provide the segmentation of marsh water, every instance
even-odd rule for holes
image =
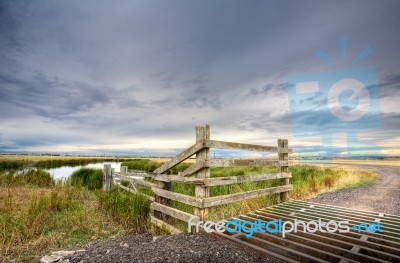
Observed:
[[[52,175],[54,179],[65,179],[71,176],[71,175],[74,171],[78,170],[83,167],[90,168],[104,169],[103,168],[105,163],[106,164],[111,164],[111,167],[115,169],[116,173],[120,171],[121,162],[102,162],[98,163],[94,163],[85,165],[77,166],[63,166],[55,168],[45,169],[44,170],[48,172]]]

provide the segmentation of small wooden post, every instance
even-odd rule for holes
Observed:
[[[120,169],[120,173],[124,175],[126,175],[128,172],[128,167],[126,166],[121,166]]]
[[[278,139],[278,157],[279,161],[288,161],[288,151],[287,153],[288,145],[288,140],[286,139]],[[288,202],[290,198],[288,190],[287,192],[280,193],[280,196],[281,202]],[[288,173],[288,166],[286,165],[280,165],[280,172]],[[282,185],[289,185],[289,178],[286,178],[282,180]],[[285,152],[281,152],[281,149],[284,149]]]
[[[210,128],[208,124],[205,126],[196,126],[196,142],[206,139],[210,139]],[[205,198],[209,197],[209,187],[200,185],[195,185],[195,196],[201,199],[205,199]],[[208,218],[208,208],[199,208],[195,207],[194,215],[199,217],[201,221],[206,221]],[[208,160],[210,156],[208,148],[202,150],[196,154],[196,163],[204,162],[204,161]],[[210,177],[210,168],[207,167],[201,170],[197,173],[196,177],[202,179]]]
[[[103,190],[108,191],[111,189],[111,181],[112,173],[111,164],[106,164],[104,165],[103,174]]]

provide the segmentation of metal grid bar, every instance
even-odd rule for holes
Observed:
[[[359,232],[352,229],[347,233],[317,231],[313,233],[303,231],[303,227],[300,224],[297,233],[287,233],[284,239],[280,234],[256,232],[248,239],[245,233],[230,234],[226,232],[217,234],[230,240],[257,250],[287,262],[333,262],[337,263],[354,262],[400,262],[400,216],[358,210],[302,201],[291,201],[241,215],[235,218],[240,221],[260,221],[265,223],[269,221],[281,219],[287,221],[301,220],[305,222],[322,219],[325,223],[330,220],[339,221],[349,221],[349,225],[357,225],[361,223],[372,223],[380,222],[383,226],[383,233],[368,233],[364,231]]]

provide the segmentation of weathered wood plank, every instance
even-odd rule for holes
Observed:
[[[161,174],[159,175],[155,175],[154,179],[159,181],[170,182],[177,182],[187,184],[204,184],[204,180],[202,179],[195,178],[191,177],[185,177],[178,175],[171,175],[165,174]]]
[[[111,189],[111,181],[112,173],[111,164],[105,164],[103,170],[103,190],[108,191]]]
[[[278,147],[268,146],[250,144],[231,142],[220,141],[214,140],[206,140],[205,142],[205,146],[209,148],[225,149],[244,150],[252,151],[269,152],[277,152],[279,151]],[[284,151],[288,153],[292,153],[292,149],[281,149]]]
[[[168,182],[176,182],[186,184],[190,184],[210,186],[226,185],[239,183],[259,181],[268,180],[288,178],[291,178],[291,173],[273,173],[269,174],[248,175],[240,176],[218,177],[204,179],[189,177],[184,177],[176,175],[170,175],[164,174],[154,176],[156,180]]]
[[[140,179],[134,178],[127,176],[119,174],[116,174],[116,178],[117,178],[137,184],[153,188],[154,187],[156,187],[156,184]]]
[[[152,202],[154,202],[154,197],[138,192],[130,188],[124,186],[120,183],[115,183],[116,186],[122,189],[130,192],[134,194],[139,194],[145,197]]]
[[[279,151],[278,158],[280,162],[288,161],[288,153],[283,153],[283,150],[288,148],[288,140],[286,139],[279,139],[278,141],[278,145]],[[286,202],[289,200],[290,196],[289,197],[289,192],[282,192],[280,196],[282,202]],[[280,167],[280,172],[284,173],[288,172],[288,164],[282,164],[281,162]],[[291,182],[290,181],[288,177],[287,179],[283,180],[282,185],[287,185]]]
[[[122,175],[129,176],[133,176],[145,178],[153,178],[154,176],[153,174],[143,173],[145,172],[141,173],[137,172],[124,174],[120,172],[114,172],[113,175],[117,176]]]
[[[152,216],[151,217],[151,223],[157,227],[161,228],[166,230],[172,234],[177,234],[182,233],[182,231],[167,223],[159,219]]]
[[[265,166],[282,166],[286,165],[287,166],[292,164],[292,162],[288,161],[282,161],[263,159],[211,159],[207,161],[205,165],[207,165],[210,167],[224,167],[245,166],[258,167]]]
[[[154,171],[153,173],[157,174],[161,174],[177,165],[203,149],[204,149],[205,145],[205,140],[202,140],[197,142],[193,145],[184,151],[174,158],[155,170]]]
[[[137,191],[135,190],[122,185],[122,184],[118,182],[114,183],[120,188],[130,192],[134,194],[137,194]]]
[[[128,167],[126,166],[121,166],[120,169],[120,173],[124,175],[126,175],[128,172]]]
[[[196,161],[196,163],[192,165],[184,171],[179,173],[178,175],[183,177],[193,175],[195,173],[200,171],[201,169],[209,167],[208,166],[208,164],[206,160],[198,160],[200,161]]]
[[[280,186],[274,187],[255,190],[227,195],[219,196],[208,198],[204,200],[202,206],[205,207],[210,207],[219,205],[226,204],[237,201],[241,201],[247,199],[259,197],[261,196],[274,194],[292,190],[294,186],[290,185],[286,185],[284,186]]]
[[[173,200],[180,202],[196,207],[202,207],[202,203],[200,199],[198,199],[195,197],[182,194],[169,191],[157,188],[152,188],[152,189],[156,195]]]
[[[250,175],[238,176],[220,177],[210,178],[203,181],[204,185],[209,186],[227,185],[239,183],[251,182],[267,180],[280,179],[287,178],[291,178],[291,173],[273,173],[271,174],[266,174]]]
[[[151,204],[151,209],[156,210],[173,217],[183,221],[188,222],[190,218],[194,217],[194,215],[190,214],[180,210],[167,206],[155,202]],[[192,221],[195,223],[199,221],[199,218],[197,217]]]
[[[210,177],[210,169],[206,163],[210,156],[209,152],[209,148],[204,148],[196,154],[196,165],[192,170],[188,171],[194,173],[192,172],[196,171],[196,177],[200,179],[206,179]],[[208,124],[205,126],[196,126],[196,141],[198,142],[208,140],[210,139],[210,128]],[[204,201],[204,199],[209,197],[209,187],[202,185],[195,185],[195,196],[200,200]],[[202,221],[206,221],[208,218],[208,208],[199,207],[195,207],[194,214],[199,217]]]

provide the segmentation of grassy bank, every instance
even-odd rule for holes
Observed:
[[[18,175],[7,173],[0,175],[0,262],[15,259],[20,262],[31,262],[35,257],[45,254],[52,250],[71,247],[80,244],[84,244],[92,240],[105,238],[115,234],[130,233],[143,233],[150,230],[148,217],[149,207],[148,201],[141,196],[123,192],[115,189],[107,193],[100,190],[89,190],[93,185],[98,186],[99,177],[97,176],[102,170],[89,169],[84,170],[75,174],[76,180],[73,187],[71,181],[60,183],[54,182],[47,172],[40,170],[31,170],[24,174]]]

